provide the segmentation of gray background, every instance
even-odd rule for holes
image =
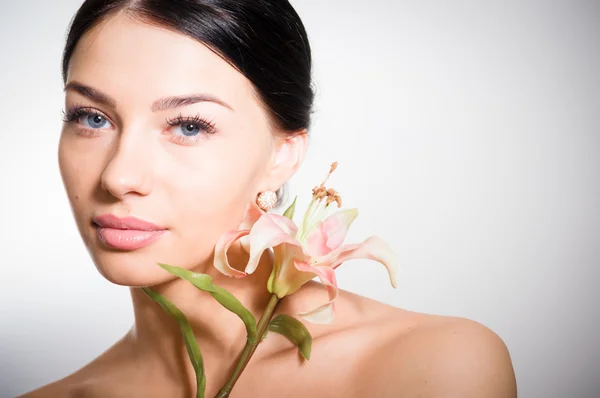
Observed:
[[[339,282],[342,288],[411,310],[466,317],[487,325],[504,339],[513,357],[521,397],[560,398],[600,398],[599,294],[600,218],[600,3],[592,1],[339,1],[293,0],[305,23],[314,48],[317,101],[311,149],[304,165],[290,184],[291,191],[307,194],[334,159],[341,163],[331,183],[342,193],[347,206],[358,207],[361,213],[348,239],[355,241],[377,232],[396,248],[401,258],[399,288],[393,291],[381,266],[359,260],[340,267]],[[60,75],[60,58],[66,27],[81,0],[41,1],[1,1],[0,12],[0,147],[2,288],[0,292],[0,397],[10,397],[68,374],[101,353],[127,330],[133,320],[127,290],[104,281],[96,271],[79,239],[59,177],[56,156],[63,96]]]

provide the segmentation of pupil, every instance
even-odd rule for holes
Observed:
[[[97,115],[90,115],[87,117],[87,121],[92,128],[102,128],[103,125],[105,121],[104,117],[96,114]]]
[[[184,135],[189,136],[193,136],[197,134],[199,129],[195,124],[192,123],[182,126],[184,128],[183,133]]]

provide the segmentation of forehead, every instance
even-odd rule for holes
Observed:
[[[237,104],[256,98],[250,81],[226,61],[202,43],[192,38],[169,29],[149,24],[120,13],[113,16],[95,26],[81,38],[70,60],[67,81],[75,80],[92,85],[116,98],[120,102],[144,100],[150,102],[159,97],[197,92],[204,92],[218,96],[235,108]]]

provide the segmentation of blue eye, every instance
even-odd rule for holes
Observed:
[[[167,124],[171,126],[169,133],[173,141],[178,144],[185,145],[193,145],[199,142],[200,139],[209,135],[216,134],[217,130],[214,124],[210,122],[198,115],[190,117],[185,117],[180,114],[177,118],[166,120]],[[113,128],[112,124],[107,117],[98,111],[90,107],[72,106],[67,109],[63,114],[63,122],[68,123],[77,122],[79,133],[87,136],[91,136],[95,137],[104,134],[101,130]]]
[[[90,113],[90,114],[81,116],[83,126],[93,129],[110,128],[110,124],[106,118],[99,114]],[[108,123],[108,126],[105,125]],[[87,126],[86,124],[87,121]]]
[[[186,145],[193,145],[199,142],[202,137],[217,133],[214,124],[201,117],[198,115],[190,117],[185,117],[181,115],[173,119],[167,119],[166,123],[172,126],[171,133],[173,141],[179,144]]]
[[[195,124],[191,123],[187,123],[180,126],[180,130],[182,134],[188,137],[191,137],[197,135],[200,131],[200,127]]]
[[[108,118],[95,109],[90,107],[74,105],[69,107],[66,111],[63,112],[63,121],[66,123],[76,123],[78,133],[87,136],[96,136],[102,132],[100,130],[113,128],[113,127]]]

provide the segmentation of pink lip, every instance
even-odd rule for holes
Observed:
[[[122,250],[135,250],[150,245],[166,231],[166,228],[160,227],[154,224],[133,217],[119,218],[110,214],[95,217],[93,221],[97,228],[97,237],[104,243],[111,247]]]

